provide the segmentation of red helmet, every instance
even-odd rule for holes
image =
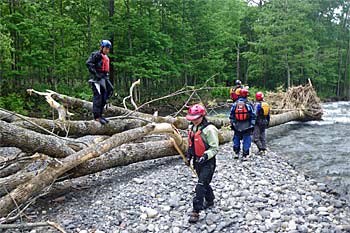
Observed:
[[[258,101],[262,101],[264,97],[264,94],[261,92],[257,92],[255,96],[257,102]]]
[[[247,97],[249,95],[249,91],[247,89],[243,88],[240,90],[240,96],[243,97]]]
[[[195,120],[201,117],[201,116],[205,116],[206,115],[206,111],[204,107],[203,106],[199,104],[196,104],[192,106],[188,109],[188,114],[186,115],[186,119],[190,121]]]

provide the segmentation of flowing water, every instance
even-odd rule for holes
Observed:
[[[267,134],[268,144],[269,148],[283,156],[299,170],[303,170],[306,174],[319,181],[325,183],[338,192],[347,199],[350,200],[350,102],[335,102],[323,104],[324,113],[323,117],[323,121],[314,121],[302,123],[298,122],[293,122],[268,129]]]

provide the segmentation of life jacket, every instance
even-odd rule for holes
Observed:
[[[261,104],[261,108],[262,112],[261,110],[263,116],[266,117],[269,115],[270,109],[269,104],[265,102],[262,102]]]
[[[101,71],[107,73],[109,72],[109,60],[108,56],[102,53],[101,52],[102,58],[102,64]]]
[[[241,101],[238,101],[236,105],[235,112],[235,117],[236,121],[245,121],[249,119],[249,112],[245,102]]]
[[[194,134],[193,129],[193,124],[192,127],[189,129],[188,134],[188,142],[189,152],[193,155],[198,156],[196,157],[201,157],[203,156],[205,151],[209,148],[209,145],[202,139],[201,134],[204,129],[204,128],[213,123],[207,122],[209,123],[203,124]]]

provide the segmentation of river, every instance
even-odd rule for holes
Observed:
[[[309,176],[328,185],[330,188],[334,189],[345,198],[350,200],[350,102],[333,102],[323,104],[324,113],[322,121],[298,122],[292,122],[268,129],[267,134],[268,144],[269,148],[283,156],[299,170],[303,171]]]

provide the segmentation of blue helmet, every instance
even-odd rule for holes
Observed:
[[[100,46],[103,47],[111,48],[112,46],[111,42],[108,40],[103,40],[100,42]]]

